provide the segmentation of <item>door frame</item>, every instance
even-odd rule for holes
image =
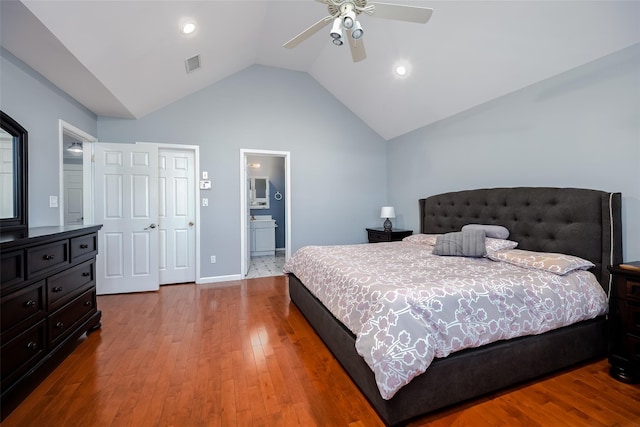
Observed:
[[[247,156],[257,155],[261,156],[284,157],[285,179],[285,260],[289,259],[291,255],[291,224],[292,220],[291,211],[291,153],[288,151],[284,151],[253,149],[240,149],[240,208],[241,242],[240,255],[241,261],[241,277],[245,279],[248,265],[250,261],[248,258],[248,240],[249,232],[246,220],[250,214],[247,198],[246,177],[248,173],[247,168]]]
[[[199,146],[195,145],[168,144],[166,143],[141,143],[139,144],[152,144],[157,146],[159,153],[161,149],[180,151],[192,151],[194,155],[194,185],[195,189],[194,200],[194,213],[195,217],[194,221],[195,249],[194,259],[195,263],[194,283],[198,283],[200,278],[200,230],[199,226],[200,222],[200,208],[199,204],[200,196],[200,188],[199,184],[200,180],[199,159]]]
[[[59,147],[58,151],[59,159],[59,191],[58,193],[59,225],[64,226],[64,157],[63,153],[64,147],[64,133],[71,134],[83,142],[83,149],[89,148],[86,144],[99,141],[96,137],[60,119],[59,120]],[[87,171],[86,162],[83,161],[83,206],[84,224],[93,224],[93,200],[92,196],[93,176],[93,172],[91,168]],[[93,149],[89,150],[92,154]]]

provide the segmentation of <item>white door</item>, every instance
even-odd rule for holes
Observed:
[[[99,252],[97,262],[97,294],[107,294],[159,290],[157,210],[158,172],[158,150],[156,146],[124,144],[94,143],[95,165],[95,222],[103,225],[99,237]]]
[[[195,165],[194,152],[190,150],[166,149],[160,149],[158,156],[159,174],[158,205],[159,225],[158,229],[159,241],[159,277],[161,285],[166,284],[195,282]]]
[[[66,165],[65,163],[64,168],[63,182],[64,188],[64,221],[65,225],[72,225],[83,224],[83,171],[81,165]]]

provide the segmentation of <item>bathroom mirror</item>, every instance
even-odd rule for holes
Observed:
[[[250,209],[269,209],[269,177],[250,177]]]
[[[0,187],[1,191],[0,200],[0,231],[5,232],[25,229],[28,225],[28,218],[27,203],[28,199],[27,190],[27,131],[19,124],[4,112],[0,111]]]

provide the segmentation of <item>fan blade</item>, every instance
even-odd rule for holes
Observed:
[[[371,16],[387,19],[391,19],[417,23],[427,23],[433,13],[433,9],[424,7],[381,3],[369,3],[369,5],[373,5],[374,9]]]
[[[283,47],[291,49],[295,47],[305,40],[313,35],[331,22],[332,16],[327,16],[314,24],[284,44]]]
[[[346,37],[349,41],[349,45],[352,57],[354,62],[358,62],[364,60],[366,57],[366,53],[363,41],[362,39],[356,40],[352,38],[351,34],[351,30],[346,30]]]

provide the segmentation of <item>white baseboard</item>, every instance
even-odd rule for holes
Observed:
[[[202,277],[196,280],[196,284],[205,284],[222,282],[244,280],[243,276],[239,274],[234,275],[218,276]]]

